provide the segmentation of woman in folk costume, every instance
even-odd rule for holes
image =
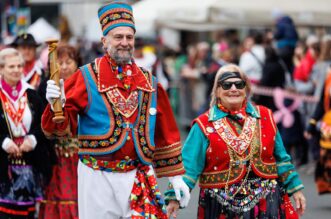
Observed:
[[[331,71],[329,68],[326,78],[324,86],[323,92],[321,92],[321,97],[319,102],[316,106],[316,108],[312,116],[309,121],[309,125],[308,125],[304,134],[307,139],[311,139],[312,135],[316,135],[320,134],[320,149],[319,160],[318,158],[315,174],[315,181],[317,188],[319,194],[326,194],[331,193],[331,112],[330,108],[331,104]],[[320,123],[318,126],[318,122]]]
[[[41,99],[35,91],[22,79],[24,62],[22,55],[16,50],[12,48],[8,48],[0,51],[0,70],[1,74],[0,93],[1,100],[0,115],[0,141],[1,145],[0,154],[0,218],[4,219],[8,218],[34,218],[36,201],[42,200],[42,188],[49,179],[51,174],[51,160],[52,151],[47,147],[46,140],[41,130],[41,115],[44,107]]]
[[[286,152],[282,140],[272,116],[271,110],[262,106],[254,105],[247,99],[251,88],[247,77],[238,66],[230,64],[220,68],[216,76],[212,93],[212,97],[209,110],[194,120],[192,128],[183,147],[183,161],[186,172],[183,179],[192,190],[199,178],[200,191],[198,214],[198,219],[251,218],[262,218],[266,219],[277,218],[297,218],[297,214],[291,205],[288,195],[292,195],[294,199],[297,213],[303,214],[306,206],[305,199],[302,192],[303,186],[301,181],[291,162],[291,158]],[[175,216],[179,206],[177,201],[173,201],[173,192],[171,186],[166,193],[166,202],[170,202],[167,208],[169,216]]]
[[[174,187],[182,206],[186,205],[190,196],[188,188],[181,176],[184,172],[181,154],[180,134],[176,124],[166,92],[151,73],[137,66],[132,56],[135,42],[135,28],[132,7],[125,3],[117,1],[101,6],[98,13],[103,33],[102,41],[105,52],[104,56],[96,59],[91,63],[83,66],[65,81],[63,90],[52,80],[47,81],[46,97],[50,105],[45,109],[42,119],[42,126],[45,133],[50,134],[65,135],[68,130],[79,138],[78,187],[78,201],[79,219],[99,218],[106,219],[132,218],[137,219],[156,218],[161,219],[167,217],[163,200],[155,178],[155,174],[159,177],[168,177]],[[63,100],[64,121],[60,123],[53,123],[54,112],[51,105],[56,97]]]
[[[78,143],[78,138],[63,137],[56,139],[55,148],[57,156],[57,163],[53,168],[53,174],[50,182],[46,190],[45,199],[41,201],[41,204],[39,214],[39,219],[71,219],[78,218],[77,188]],[[64,80],[68,79],[77,69],[81,64],[81,57],[75,48],[69,45],[64,44],[58,46],[57,51],[58,62],[60,70],[60,77]]]
[[[38,44],[32,34],[26,33],[24,33],[17,36],[11,45],[13,47],[17,49],[23,56],[25,62],[23,70],[23,79],[33,87],[33,89],[38,90],[40,84],[44,79],[45,75],[42,62],[38,59],[37,54],[37,47],[41,44]]]

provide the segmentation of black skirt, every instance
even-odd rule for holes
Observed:
[[[240,187],[240,184],[235,184],[229,187],[227,193],[224,188],[220,189],[201,189],[200,191],[198,213],[198,219],[251,219],[281,219],[285,218],[285,215],[282,197],[283,192],[276,180],[267,180],[259,178],[247,180],[245,187]],[[237,188],[239,192],[235,194]]]

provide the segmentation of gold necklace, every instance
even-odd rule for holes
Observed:
[[[256,146],[254,148],[254,143],[253,145],[250,149],[250,151],[248,155],[243,159],[234,151],[234,149],[228,146],[228,151],[230,158],[230,165],[229,169],[226,183],[225,188],[225,193],[228,198],[229,199],[235,197],[243,187],[246,183],[250,172],[251,170],[252,159],[254,151]],[[228,190],[229,184],[232,168],[232,166],[236,165],[236,161],[239,160],[241,166],[241,163],[242,165],[244,161],[249,161],[249,166],[247,167],[247,171],[245,177],[243,181],[239,187],[234,194],[230,196]]]

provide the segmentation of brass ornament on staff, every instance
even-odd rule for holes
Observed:
[[[50,79],[55,81],[56,85],[60,87],[60,82],[59,84],[60,78],[60,74],[59,67],[57,63],[57,51],[56,51],[58,40],[53,39],[51,40],[47,40],[46,43],[48,44],[49,52],[50,73]],[[57,98],[52,105],[53,107],[54,116],[53,118],[53,122],[58,123],[59,123],[63,122],[65,118],[63,115],[61,98]]]

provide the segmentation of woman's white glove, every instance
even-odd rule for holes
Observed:
[[[181,174],[176,176],[170,177],[169,176],[169,180],[172,185],[175,192],[176,198],[180,203],[180,206],[183,207],[187,207],[188,204],[190,199],[190,195],[189,188],[182,178]],[[183,195],[181,198],[181,191]]]
[[[53,80],[48,80],[47,83],[46,94],[46,98],[48,102],[48,104],[49,102],[53,111],[53,106],[52,106],[56,99],[60,98],[62,103],[62,108],[64,105],[66,100],[65,96],[64,87],[64,83],[63,79],[60,79],[60,87],[56,85],[55,81]]]

